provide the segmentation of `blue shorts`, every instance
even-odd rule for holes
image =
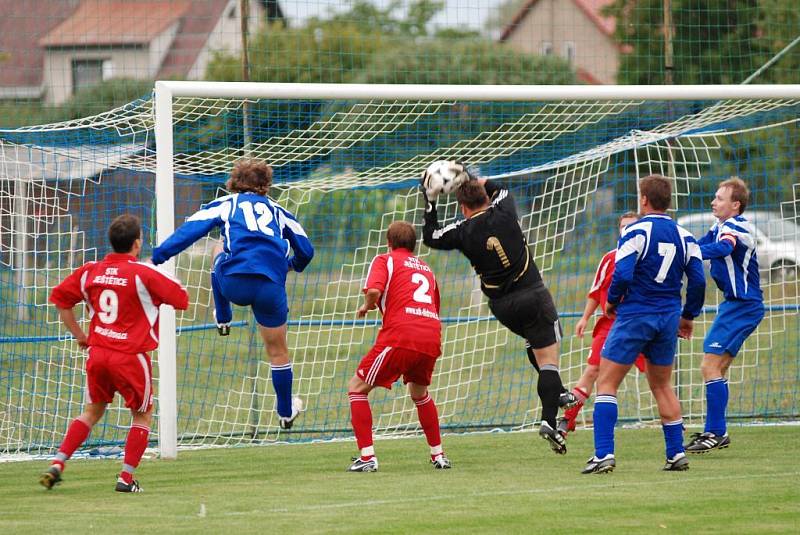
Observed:
[[[721,303],[716,317],[704,340],[703,348],[705,353],[720,355],[727,353],[735,357],[745,340],[757,327],[764,316],[764,307],[761,301],[753,301],[726,300]]]
[[[281,284],[276,283],[264,275],[252,274],[225,274],[224,269],[220,269],[219,263],[215,260],[215,270],[223,296],[233,303],[240,306],[250,306],[259,325],[271,328],[278,327],[286,323],[288,318],[288,305],[285,287]],[[218,255],[217,260],[224,255]]]
[[[677,335],[680,317],[680,311],[675,312],[649,315],[618,316],[601,351],[603,357],[619,364],[632,365],[640,353],[644,354],[651,364],[661,366],[668,366],[673,364],[677,345]]]

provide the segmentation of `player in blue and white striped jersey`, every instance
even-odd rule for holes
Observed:
[[[640,220],[626,227],[619,241],[615,259],[616,267],[608,293],[607,315],[617,317],[601,353],[594,413],[595,455],[588,461],[583,473],[611,472],[615,467],[614,444],[614,429],[618,415],[616,395],[620,384],[641,352],[647,359],[646,376],[660,413],[666,446],[666,470],[686,470],[688,465],[682,442],[683,425],[680,404],[672,387],[672,370],[678,337],[691,338],[694,318],[701,312],[704,299],[705,283],[700,250],[692,234],[679,226],[665,213],[671,202],[671,182],[663,176],[652,175],[640,180],[640,212],[644,215]],[[682,306],[681,295],[684,273],[687,277],[686,303]]]
[[[267,197],[272,181],[272,168],[265,163],[254,159],[237,162],[226,185],[231,194],[219,198],[203,206],[159,246],[153,250],[152,262],[157,265],[176,255],[215,228],[220,229],[223,245],[215,250],[211,282],[215,305],[215,316],[220,334],[227,336],[232,318],[231,302],[241,306],[250,306],[254,314],[271,363],[272,382],[276,392],[279,426],[288,430],[302,409],[301,399],[292,397],[293,373],[286,340],[288,307],[285,285],[288,271],[301,272],[313,258],[314,249],[303,228],[292,214]]]
[[[764,315],[763,295],[760,286],[759,267],[751,224],[742,216],[749,199],[749,190],[742,180],[735,177],[721,182],[711,204],[713,214],[718,220],[699,242],[703,260],[710,260],[711,275],[724,296],[716,317],[704,341],[704,356],[701,369],[705,384],[707,414],[704,432],[694,434],[685,451],[691,453],[701,453],[730,446],[730,439],[727,433],[726,412],[729,394],[727,379],[727,371],[746,338],[756,329]]]

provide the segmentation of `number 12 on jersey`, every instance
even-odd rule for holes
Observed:
[[[248,230],[253,231],[259,231],[266,235],[273,236],[274,232],[268,225],[275,219],[270,209],[264,202],[257,202],[254,204],[249,201],[244,201],[237,204],[242,210]]]

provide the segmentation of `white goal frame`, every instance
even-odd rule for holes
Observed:
[[[451,101],[455,100],[488,101],[547,101],[576,100],[588,101],[651,100],[673,101],[684,100],[711,100],[800,99],[800,84],[769,85],[595,86],[552,85],[548,86],[452,85],[333,84],[307,84],[234,82],[156,81],[155,86],[155,109],[156,175],[155,180],[157,239],[159,244],[174,232],[173,121],[173,101],[175,97],[220,98],[262,98],[292,100],[318,99]],[[177,419],[176,316],[173,308],[162,305],[160,317],[160,346],[158,352],[159,385],[159,447],[161,459],[177,458]],[[169,274],[175,274],[175,263],[173,258],[163,266]]]

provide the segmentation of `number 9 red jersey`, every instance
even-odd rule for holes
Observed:
[[[88,346],[107,348],[117,352],[130,354],[145,353],[158,347],[158,324],[159,304],[167,304],[184,311],[188,306],[188,294],[179,282],[151,265],[138,262],[135,257],[127,254],[111,253],[99,262],[90,262],[77,269],[52,291],[50,301],[62,309],[70,309],[83,300],[86,304],[91,318],[88,335]]]
[[[376,289],[381,292],[378,305],[383,315],[383,323],[375,344],[408,349],[432,356],[439,356],[441,352],[441,323],[439,318],[440,298],[437,284],[431,268],[424,262],[405,249],[399,248],[375,257],[370,265],[365,285],[363,290]]]

